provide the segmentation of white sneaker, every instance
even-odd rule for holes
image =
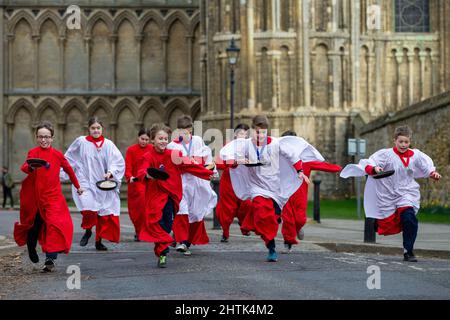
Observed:
[[[192,252],[188,249],[183,253],[185,257],[186,256],[191,256],[192,254]]]
[[[280,252],[283,254],[287,254],[291,253],[292,247],[292,245],[290,244],[284,244],[284,249]]]
[[[188,251],[188,249],[186,245],[182,243],[181,243],[176,247],[176,251],[180,252],[184,252]]]
[[[303,240],[304,238],[304,231],[302,228],[298,233],[297,235],[299,240]]]

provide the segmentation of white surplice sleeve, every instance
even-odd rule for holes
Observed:
[[[414,178],[428,178],[432,172],[436,171],[436,168],[432,160],[429,156],[417,149],[412,150],[417,157],[417,159],[414,163]]]
[[[374,167],[377,166],[384,168],[389,158],[388,153],[390,149],[383,149],[376,152],[367,159],[361,159],[358,164],[347,164],[340,174],[340,177],[345,178],[354,177],[358,177],[367,175],[365,168],[369,165]]]
[[[317,161],[325,161],[324,157],[320,153],[317,149],[308,143],[307,141],[300,137],[289,136],[279,138],[280,153],[283,156],[293,164],[297,163],[298,161],[302,160],[302,162]]]
[[[80,170],[79,169],[79,165],[81,162],[80,148],[81,140],[85,137],[81,136],[74,140],[74,142],[70,145],[68,149],[64,155],[67,160],[72,167],[75,173]],[[68,181],[69,177],[66,172],[62,169],[60,171],[60,179],[63,181]]]
[[[111,173],[116,181],[121,181],[124,175],[125,171],[125,162],[123,157],[119,149],[110,141],[109,142],[110,145],[108,151],[108,156],[107,171]]]

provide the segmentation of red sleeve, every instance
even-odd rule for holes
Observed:
[[[195,164],[183,164],[185,163],[178,165],[179,168],[182,173],[189,173],[201,179],[207,180],[211,179],[209,178],[215,173],[211,170],[207,169],[201,165]]]
[[[215,162],[217,171],[218,170],[222,170],[223,171],[227,169],[228,168],[236,168],[238,165],[234,162],[236,161],[229,161],[229,163],[228,163],[219,157],[217,157]]]
[[[150,156],[147,152],[141,159],[139,162],[139,166],[138,170],[137,177],[139,180],[140,181],[145,181],[145,180],[147,173],[147,168],[150,167]]]
[[[374,167],[369,165],[368,164],[365,168],[366,173],[369,175],[373,175],[374,173]]]
[[[31,173],[32,171],[33,173],[33,169],[29,166],[27,162],[25,161],[23,165],[21,167],[21,171],[27,174]],[[29,150],[28,154],[27,155],[27,159],[32,158],[32,150]]]
[[[73,169],[68,161],[64,156],[64,155],[60,153],[61,162],[61,166],[63,169],[68,175],[72,183],[75,187],[77,189],[81,188],[80,187],[79,182],[77,178]]]
[[[310,161],[312,162],[308,162],[304,163],[305,168],[307,166],[311,169],[309,170],[314,170],[326,172],[338,172],[342,170],[342,167],[336,164],[328,163],[329,162],[314,161]]]
[[[298,171],[303,169],[303,164],[302,160],[299,160],[298,162],[294,164],[294,168]]]
[[[132,169],[133,159],[133,155],[131,147],[129,148],[128,149],[126,153],[125,160],[126,169],[125,167],[125,177],[127,182],[129,182],[131,177],[132,177]]]

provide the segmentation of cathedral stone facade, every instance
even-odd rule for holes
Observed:
[[[78,0],[2,0],[0,4],[0,94],[1,161],[10,167],[17,181],[22,178],[19,169],[28,149],[35,145],[33,129],[40,120],[47,119],[56,125],[55,147],[65,150],[75,137],[86,133],[87,117],[97,115],[104,119],[106,126],[105,135],[116,143],[122,152],[134,141],[138,128],[162,121],[174,126],[177,117],[184,113],[203,121],[203,129],[216,128],[223,130],[229,127],[230,107],[230,72],[226,52],[232,38],[241,50],[237,66],[234,105],[236,122],[249,122],[254,114],[265,113],[270,117],[272,127],[281,133],[288,129],[294,130],[318,148],[330,162],[344,164],[354,160],[347,156],[346,140],[361,131],[357,128],[381,116],[400,111],[450,89],[450,2],[446,0]],[[322,180],[323,191],[328,195],[349,194],[348,182],[331,175],[319,175]],[[66,8],[74,4],[81,8],[81,29],[68,29]]]
[[[355,119],[362,119],[362,123],[367,123],[384,114],[396,112],[450,89],[450,24],[447,19],[450,15],[450,2],[443,0],[219,0],[215,1],[201,1],[201,30],[205,37],[205,54],[207,58],[207,75],[202,114],[202,118],[209,126],[227,128],[230,106],[230,74],[226,52],[232,38],[242,50],[236,72],[236,97],[234,101],[236,117],[247,122],[253,114],[260,112],[268,114],[274,127],[282,131],[292,129],[316,146],[329,161],[344,164],[354,160],[347,156],[347,138],[355,137]],[[346,181],[325,173],[321,175],[323,190],[329,194],[347,193]],[[375,5],[380,15],[373,17],[371,13]],[[372,19],[378,22],[378,27],[372,28]]]

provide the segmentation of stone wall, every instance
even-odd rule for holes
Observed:
[[[380,149],[393,146],[393,133],[396,127],[402,125],[407,125],[413,130],[412,144],[411,148],[417,148],[429,155],[433,160],[438,172],[442,174],[443,178],[441,181],[437,182],[427,179],[420,179],[422,199],[424,204],[450,205],[450,201],[449,197],[450,183],[449,177],[450,173],[450,91],[412,106],[405,110],[393,114],[387,115],[367,125],[361,127],[358,132],[361,137],[367,140],[367,154],[369,155]]]

